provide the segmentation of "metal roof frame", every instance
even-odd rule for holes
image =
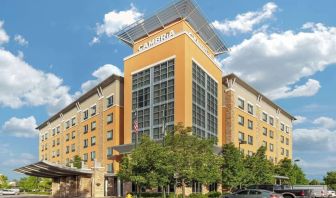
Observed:
[[[217,55],[224,53],[228,51],[227,47],[224,44],[215,28],[211,25],[201,12],[198,5],[192,0],[180,0],[167,7],[164,9],[160,10],[153,15],[143,20],[140,20],[126,27],[118,32],[116,36],[127,44],[132,47],[136,41],[148,35],[153,32],[163,28],[167,25],[175,21],[180,20],[184,20],[188,22],[202,39],[203,39],[213,52]]]
[[[93,174],[92,170],[88,169],[83,169],[71,168],[66,166],[60,165],[45,161],[39,161],[39,162],[24,166],[25,167],[18,168],[14,170],[16,172],[32,176],[43,177],[50,178],[54,178],[68,176],[75,176],[84,175],[88,176]]]

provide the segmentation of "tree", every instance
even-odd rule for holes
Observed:
[[[19,186],[23,191],[27,191],[30,192],[34,190],[37,190],[38,189],[38,185],[40,180],[38,177],[30,176],[22,178],[21,178],[19,182]]]
[[[309,182],[302,170],[298,165],[294,164],[293,164],[291,160],[287,158],[286,158],[282,160],[281,160],[278,165],[276,165],[275,169],[275,173],[278,175],[285,176],[289,177],[289,180],[290,184],[294,185],[297,184],[308,184]]]
[[[0,189],[3,188],[8,188],[9,187],[8,178],[8,177],[4,175],[0,175]]]
[[[329,188],[336,189],[336,171],[329,171],[331,172],[327,172],[326,176],[324,176],[324,179],[323,179],[326,185],[328,185]]]
[[[121,164],[119,173],[118,174],[123,180],[133,182],[140,186],[151,187],[166,186],[168,185],[173,174],[173,168],[174,164],[170,162],[171,157],[171,152],[169,152],[160,144],[154,141],[149,139],[147,136],[143,136],[141,142],[135,150],[128,156],[124,157]]]
[[[310,181],[309,184],[310,185],[320,185],[320,181],[316,180],[318,179],[314,179]]]
[[[73,157],[73,158],[72,162],[74,167],[78,168],[76,169],[81,169],[82,167],[82,160],[80,156],[76,155]]]
[[[254,184],[272,184],[273,182],[274,170],[273,163],[266,159],[265,151],[266,153],[266,148],[262,146],[258,149],[256,153],[251,156],[247,156],[245,160],[245,167],[248,174],[246,174],[245,179],[246,177],[245,184],[249,185]]]
[[[185,188],[187,184],[195,180],[204,184],[208,184],[220,181],[221,177],[220,164],[220,158],[213,151],[213,140],[209,139],[201,139],[193,135],[191,135],[192,131],[190,127],[185,128],[182,124],[178,124],[174,129],[173,133],[171,133],[166,137],[167,147],[170,152],[172,152],[171,162],[170,163],[174,164],[174,173],[177,180],[181,183],[182,189],[182,196],[185,197]]]
[[[293,174],[295,178],[295,183],[293,184],[300,184],[305,185],[309,183],[309,181],[306,177],[303,171],[298,165],[294,164],[293,169]]]
[[[231,144],[226,144],[223,146],[223,150],[221,155],[222,157],[222,163],[221,167],[222,171],[222,185],[230,189],[231,192],[234,187],[236,187],[242,184],[245,173],[244,160],[243,154],[233,145],[235,144],[229,143]]]

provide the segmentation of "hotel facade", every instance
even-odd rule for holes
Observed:
[[[132,150],[136,139],[133,123],[136,118],[138,125],[138,137],[144,134],[155,140],[163,139],[163,130],[169,131],[178,123],[192,127],[193,134],[201,138],[215,138],[217,148],[232,142],[247,155],[251,155],[261,146],[265,146],[267,158],[275,163],[284,158],[292,158],[292,122],[295,118],[262,94],[234,74],[224,76],[221,67],[215,58],[228,50],[214,29],[203,16],[194,2],[190,0],[181,0],[145,19],[125,28],[118,33],[118,37],[133,49],[133,53],[124,58],[124,76],[112,75],[96,86],[59,112],[37,127],[40,132],[39,145],[39,162],[15,170],[30,175],[53,178],[53,195],[61,197],[81,197],[120,196],[132,190],[131,184],[122,182],[116,175],[121,157]],[[83,161],[83,168],[79,170],[70,167],[74,156],[80,156]]]

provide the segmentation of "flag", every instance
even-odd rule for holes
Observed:
[[[138,133],[138,125],[137,114],[135,111],[135,117],[133,125],[133,130],[134,128],[135,133]]]

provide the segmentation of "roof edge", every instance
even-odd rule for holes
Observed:
[[[225,79],[234,78],[237,80],[235,81],[241,84],[250,91],[261,96],[264,101],[275,108],[276,108],[280,109],[283,114],[292,120],[297,120],[296,118],[286,111],[281,107],[274,102],[259,91],[250,85],[235,74],[233,73],[226,75],[222,77],[222,83],[225,83]]]
[[[122,76],[114,74],[111,75],[97,85],[92,88],[88,91],[83,94],[78,98],[65,107],[63,109],[56,113],[48,119],[42,123],[38,126],[35,128],[39,130],[47,125],[48,122],[56,120],[59,116],[61,114],[63,114],[69,111],[70,110],[74,107],[76,107],[76,103],[78,102],[82,102],[84,100],[97,93],[97,88],[100,87],[105,88],[107,83],[109,84],[115,81],[116,80],[123,82],[124,78],[123,76]]]

